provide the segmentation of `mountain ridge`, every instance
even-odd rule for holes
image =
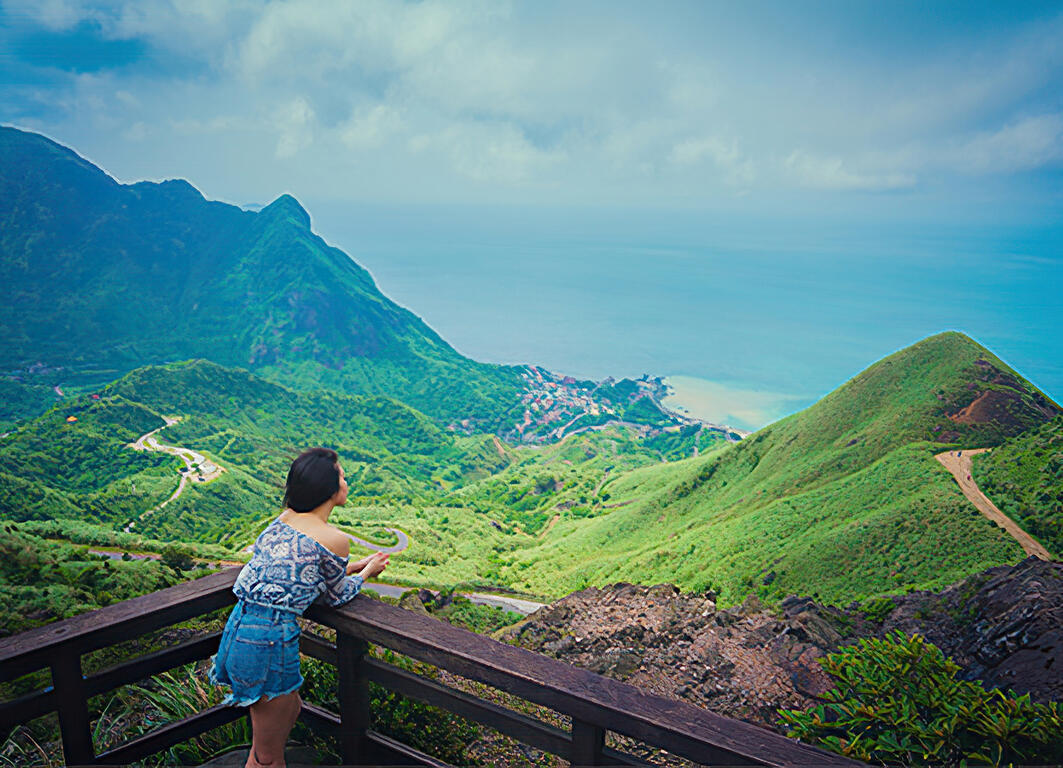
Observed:
[[[0,130],[0,275],[10,299],[0,310],[0,321],[8,332],[0,341],[0,369],[26,376],[31,366],[53,373],[62,366],[64,382],[99,384],[142,365],[203,356],[225,365],[250,365],[272,378],[300,387],[328,386],[354,392],[397,395],[437,419],[470,418],[490,425],[515,406],[521,367],[484,364],[463,357],[413,313],[382,295],[366,269],[313,233],[309,214],[291,195],[283,194],[257,213],[206,198],[184,179],[123,185],[69,149],[38,135],[3,126]]]

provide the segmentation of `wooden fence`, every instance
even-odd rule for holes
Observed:
[[[768,730],[722,716],[686,703],[650,694],[628,684],[371,599],[361,597],[338,609],[313,605],[305,618],[336,631],[336,644],[304,631],[300,652],[337,666],[339,713],[334,713],[305,702],[299,717],[311,729],[337,737],[345,765],[440,765],[444,763],[369,728],[369,682],[449,711],[579,765],[648,765],[644,760],[605,747],[608,730],[706,765],[820,766],[857,766],[856,762],[786,738]],[[67,765],[126,765],[246,715],[245,707],[216,706],[133,739],[98,755],[92,742],[88,698],[215,653],[221,633],[200,636],[87,676],[82,673],[83,655],[235,603],[231,589],[239,569],[234,568],[0,640],[0,681],[9,681],[39,669],[50,668],[53,685],[0,704],[0,732],[50,712],[57,712]],[[563,729],[371,657],[368,652],[370,642],[569,716],[572,728]]]

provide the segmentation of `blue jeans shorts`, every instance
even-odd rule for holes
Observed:
[[[263,697],[271,698],[293,692],[303,684],[303,677],[300,670],[299,643],[300,629],[293,612],[241,601],[233,608],[220,639],[218,651],[211,659],[209,678],[212,683],[231,688],[221,704],[247,706]]]

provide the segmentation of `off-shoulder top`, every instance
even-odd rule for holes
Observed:
[[[333,552],[315,539],[284,522],[278,517],[269,524],[256,540],[252,559],[242,568],[233,588],[234,594],[242,601],[301,614],[314,600],[337,606],[352,600],[362,588],[364,581],[360,575],[346,576],[347,559]]]

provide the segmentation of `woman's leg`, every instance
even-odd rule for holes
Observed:
[[[301,703],[298,691],[269,699],[261,699],[250,706],[250,713],[252,724],[252,747],[245,768],[259,768],[259,766],[280,767],[285,766],[284,749],[289,735],[298,715]]]

